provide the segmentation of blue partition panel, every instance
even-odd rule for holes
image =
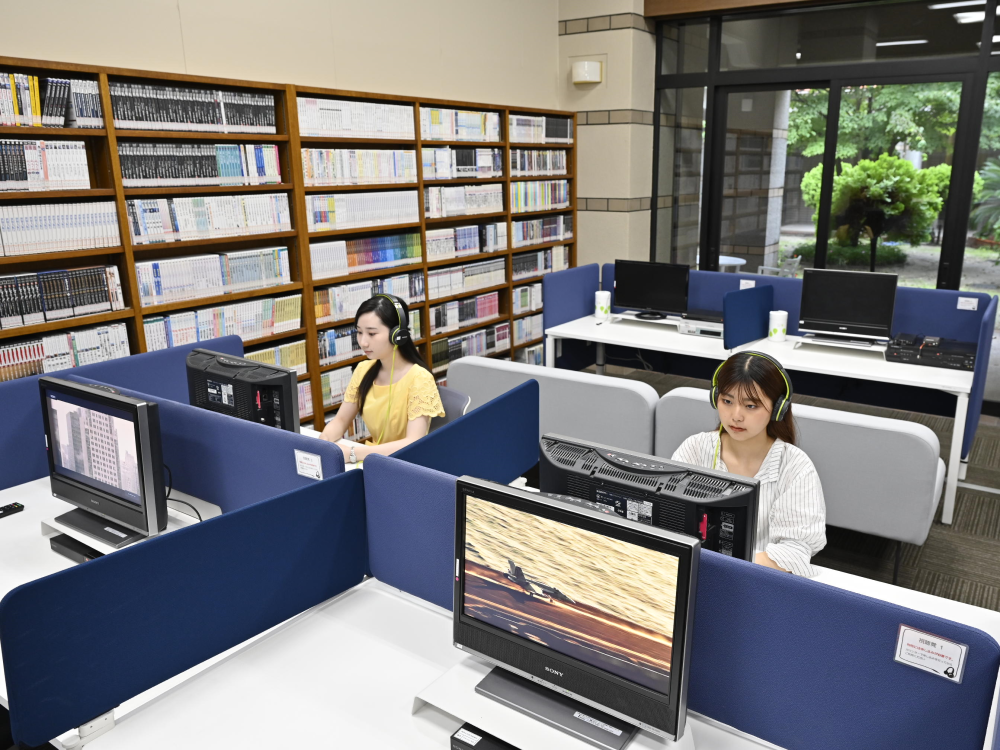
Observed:
[[[37,375],[0,384],[0,413],[4,419],[0,433],[0,490],[48,475]],[[172,398],[187,403],[186,355],[195,346],[188,346],[147,353],[52,373],[53,377],[65,377],[71,374],[126,388],[132,388],[161,397]],[[195,345],[242,356],[242,343],[239,337],[231,336]],[[138,385],[148,383],[156,390],[146,390]]]
[[[362,580],[367,558],[363,476],[358,470],[138,544],[14,589],[0,603],[0,634],[14,740],[37,746],[111,709],[134,696],[346,590]]]
[[[846,748],[905,748],[909,750],[979,750],[983,747],[1000,663],[1000,647],[989,635],[969,626],[713,553],[702,551],[690,671],[689,708],[779,746],[801,750],[842,750]],[[893,661],[899,625],[903,624],[969,646],[962,684]]]
[[[324,479],[345,472],[342,450],[334,443],[262,425],[120,387],[121,394],[157,402],[159,406],[164,464],[170,468],[173,485],[181,491],[217,505],[226,513],[298,488],[315,484],[317,480],[297,474],[295,450],[320,455]],[[65,377],[80,382],[95,382],[74,373]]]
[[[596,263],[551,273],[543,277],[543,330],[586,316],[594,314],[594,293],[600,289],[599,282],[600,269]],[[581,369],[595,363],[595,348],[582,342],[564,340],[561,345],[562,355],[557,358],[557,366],[569,369]]]
[[[764,338],[768,335],[769,314],[773,307],[774,289],[769,284],[745,289],[728,292],[723,296],[724,338],[724,348],[731,350],[744,344]]]
[[[991,299],[989,294],[937,289],[927,289],[899,286],[896,295],[892,328],[892,334],[907,333],[945,337],[967,342],[979,341],[980,324]],[[978,310],[958,310],[958,300],[963,297],[978,299]]]
[[[412,464],[389,457],[374,455],[365,460],[364,473],[370,570],[373,576],[390,585],[450,610],[453,603],[453,584],[456,476]]]
[[[994,296],[989,301],[984,311],[979,327],[979,333],[977,339],[977,350],[972,389],[970,395],[967,419],[963,439],[962,458],[967,459],[972,448],[981,413],[988,373],[992,342],[997,312],[998,298]]]
[[[395,452],[395,458],[456,476],[465,474],[506,484],[522,475],[538,462],[539,408],[539,387],[537,381],[531,380],[514,388],[419,440]]]

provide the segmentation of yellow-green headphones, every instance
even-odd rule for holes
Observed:
[[[396,346],[410,339],[410,334],[408,324],[408,318],[400,298],[393,295],[380,293],[373,296],[379,297],[383,297],[389,300],[396,310],[398,318],[398,325],[390,330],[390,343]]]
[[[786,386],[786,394],[775,402],[772,408],[771,421],[781,421],[788,412],[793,394],[791,382],[785,370],[778,361],[766,354],[746,350],[735,355],[729,359],[746,356],[756,356],[771,362],[781,374]],[[729,360],[726,360],[718,367],[713,375],[710,393],[710,402],[714,408],[718,409],[719,390],[718,385],[718,375],[722,368]]]

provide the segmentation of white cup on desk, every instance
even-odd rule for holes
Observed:
[[[605,321],[610,318],[611,296],[610,291],[597,291],[595,294],[595,310],[594,315],[597,320],[601,321]]]
[[[770,311],[769,316],[768,338],[773,341],[781,342],[785,341],[787,332],[788,315],[787,311],[779,311]]]

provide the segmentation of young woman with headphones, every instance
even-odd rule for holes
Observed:
[[[369,360],[358,364],[346,390],[342,406],[322,432],[323,439],[338,443],[344,452],[345,462],[361,461],[372,452],[387,455],[411,443],[427,434],[431,418],[445,414],[433,375],[411,339],[408,326],[408,309],[405,302],[396,296],[378,294],[361,304],[356,314],[357,341]],[[341,442],[347,429],[360,411],[372,438],[363,445]]]
[[[792,385],[787,373],[775,359],[758,352],[743,352],[732,356],[716,369],[709,400],[719,413],[720,424],[714,431],[691,435],[671,457],[677,461],[758,479],[760,486],[755,562],[801,576],[815,575],[809,559],[825,546],[825,504],[821,484],[813,463],[804,452],[795,446],[795,428],[791,411]]]

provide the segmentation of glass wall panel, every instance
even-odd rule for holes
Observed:
[[[777,14],[769,17],[746,19],[724,19],[722,26],[721,71],[738,70],[950,56],[978,54],[984,15],[985,0],[980,4],[968,3],[958,6],[954,3],[873,3],[859,7],[844,7]]]
[[[702,179],[704,167],[705,87],[683,89],[665,89],[659,91],[660,132],[656,205],[657,217],[654,259],[658,261],[696,265],[700,238]]]
[[[944,206],[949,191],[954,144],[962,86],[957,82],[929,83],[855,86],[842,88],[833,191],[830,208],[831,230],[825,266],[898,273],[902,285],[935,288],[943,233]],[[821,166],[802,183],[806,204],[817,206]]]
[[[1000,288],[1000,73],[994,72],[988,78],[984,115],[974,178],[972,207],[968,224],[968,231],[962,269],[961,289],[996,294]]]
[[[688,22],[663,23],[662,56],[661,73],[665,75],[681,73],[707,73],[708,67],[709,21],[686,21]]]

